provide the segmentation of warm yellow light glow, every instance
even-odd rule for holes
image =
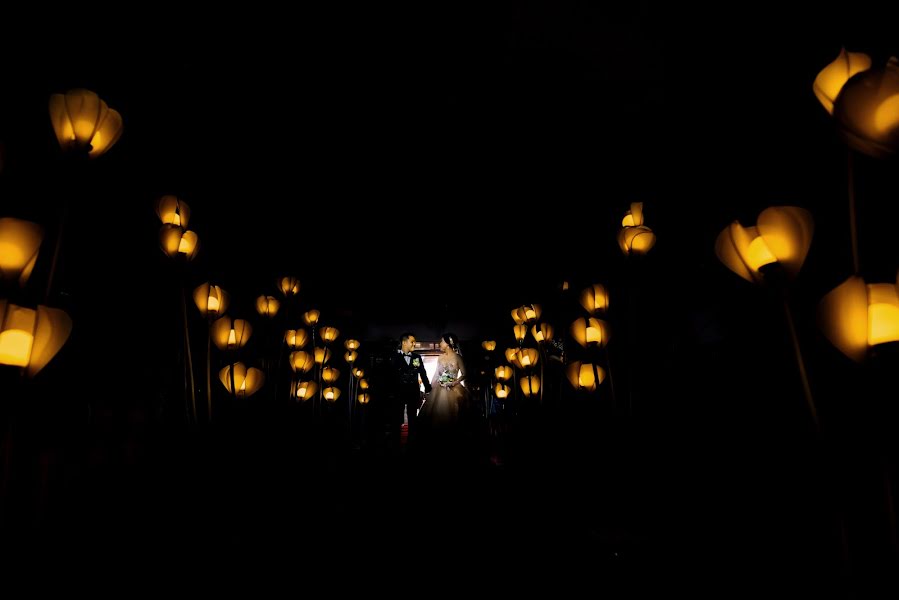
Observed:
[[[494,351],[496,347],[496,342],[493,340],[486,340],[482,342],[482,348],[487,351],[490,352]]]
[[[35,309],[27,308],[12,304],[4,299],[0,299],[0,363],[23,368],[27,377],[33,377],[57,354],[69,337],[72,327],[72,321],[64,311],[40,305]]]
[[[289,276],[284,276],[278,282],[278,286],[281,292],[287,297],[295,296],[300,292],[300,282],[298,278]]]
[[[366,405],[370,403],[370,394],[366,393],[361,393],[357,395],[357,399],[358,403],[362,405]]]
[[[289,363],[294,372],[307,372],[311,370],[315,363],[313,356],[311,354],[304,351],[294,351],[289,356]]]
[[[603,369],[597,365],[575,361],[568,366],[566,373],[569,381],[574,388],[591,392],[596,390],[599,384],[601,384],[605,377],[605,373]]]
[[[533,348],[522,348],[514,358],[514,364],[519,367],[525,369],[535,366],[539,361],[539,351]]]
[[[501,383],[497,383],[494,388],[494,393],[498,399],[504,399],[508,397],[511,392],[511,388],[508,386]]]
[[[220,370],[219,375],[220,380],[228,392],[242,398],[248,397],[254,394],[264,385],[265,379],[264,373],[260,369],[253,367],[248,369],[243,363],[237,362],[233,366],[234,389],[232,389],[231,381],[232,377],[231,371],[232,365],[229,365]]]
[[[214,317],[219,316],[227,310],[230,302],[230,296],[219,286],[211,284],[207,282],[194,289],[193,296],[194,302],[202,316],[207,317]]]
[[[529,305],[524,305],[512,311],[513,319],[517,325],[524,324],[529,325],[539,319],[542,313],[542,307],[538,304],[527,304]]]
[[[716,241],[716,254],[723,264],[747,281],[760,282],[764,279],[760,269],[764,266],[776,262],[781,265],[789,277],[795,277],[803,264],[811,243],[814,227],[811,215],[807,210],[792,206],[769,207],[760,213],[756,227],[743,228],[738,222],[732,223],[720,233]]]
[[[656,241],[656,236],[650,228],[645,226],[637,226],[633,227],[626,227],[619,230],[618,239],[619,246],[625,255],[645,255],[654,245]]]
[[[506,381],[510,379],[513,375],[513,371],[512,367],[505,365],[495,368],[495,378],[502,381]]]
[[[551,325],[545,322],[538,325],[535,324],[532,328],[531,332],[533,336],[538,343],[542,343],[546,341],[551,341],[553,338],[554,331]]]
[[[345,348],[348,350],[358,350],[361,345],[360,341],[350,338],[352,339],[347,339],[344,343]]]
[[[226,316],[220,318],[213,322],[210,331],[213,343],[221,350],[231,350],[245,346],[249,340],[252,334],[252,326],[248,321],[241,319],[236,319]]]
[[[361,380],[360,378],[358,384],[360,389],[365,390],[370,388],[369,383],[367,379],[362,378]]]
[[[169,224],[182,227],[187,228],[189,224],[190,214],[190,208],[187,203],[180,200],[175,195],[164,195],[157,201],[156,210],[157,215],[163,224]]]
[[[518,353],[518,348],[508,348],[503,352],[507,362],[514,364]]]
[[[163,251],[169,256],[173,258],[181,257],[191,261],[196,255],[199,247],[199,242],[197,234],[192,231],[184,231],[182,228],[175,225],[163,225],[160,231],[160,244]]]
[[[626,213],[622,221],[622,227],[630,227],[641,226],[644,224],[643,209],[643,202],[635,202],[630,204],[630,208]]]
[[[358,379],[364,377],[365,371],[361,368],[357,367],[352,370],[352,372],[354,377]]]
[[[304,329],[297,329],[295,330],[287,330],[285,334],[285,341],[289,348],[294,349],[304,348],[308,341],[308,332]]]
[[[317,384],[312,381],[294,381],[291,385],[291,396],[300,401],[304,401],[313,397],[317,391]]]
[[[0,283],[8,281],[16,281],[19,286],[24,286],[28,279],[36,263],[44,233],[42,227],[35,223],[18,219],[5,217],[0,219]]]
[[[520,341],[524,340],[527,334],[527,326],[523,324],[519,325],[515,325],[513,328],[513,333],[516,340]]]
[[[867,285],[868,301],[868,329],[867,342],[870,347],[879,344],[899,341],[899,295],[897,295],[897,285],[881,283]]]
[[[832,115],[834,107],[834,102],[845,84],[855,74],[870,68],[872,59],[865,53],[847,52],[843,47],[838,57],[819,72],[813,84],[814,94],[827,111]]]
[[[58,141],[63,150],[86,151],[91,158],[99,157],[115,144],[123,132],[122,118],[117,111],[108,108],[107,104],[93,92],[83,89],[74,89],[62,94],[51,94],[49,108],[51,122]]]
[[[324,399],[330,402],[334,402],[340,397],[341,391],[338,387],[328,387],[323,390],[323,395]]]
[[[875,158],[885,158],[896,154],[899,149],[899,81],[899,60],[892,56],[885,66],[870,69],[859,74],[848,81],[835,101],[833,114],[842,135],[848,145],[857,150]]]
[[[260,315],[272,318],[277,314],[280,308],[280,302],[275,297],[263,295],[256,299],[256,307],[257,311]]]
[[[304,315],[304,320],[307,325],[315,325],[318,321],[320,317],[320,311],[315,309],[307,311]]]
[[[326,363],[330,360],[331,355],[331,351],[329,349],[322,347],[314,347],[314,359],[316,364],[322,365]]]
[[[528,397],[539,393],[540,385],[540,381],[539,377],[535,375],[533,375],[526,377],[522,377],[519,382],[523,394]]]
[[[349,350],[344,354],[344,358],[347,363],[351,364],[357,360],[358,356],[358,352],[353,350]]]
[[[339,370],[333,367],[326,367],[322,369],[322,380],[328,383],[333,383],[339,378],[340,372]]]
[[[570,331],[572,336],[578,344],[586,348],[594,346],[603,347],[608,344],[609,338],[609,326],[605,321],[591,317],[577,319],[571,326]]]
[[[593,315],[599,312],[604,312],[608,309],[609,303],[609,295],[605,287],[600,284],[595,284],[586,288],[581,292],[580,299],[580,303],[587,312]]]
[[[322,327],[320,330],[320,334],[323,341],[327,343],[330,343],[337,339],[339,335],[339,330],[334,327]]]

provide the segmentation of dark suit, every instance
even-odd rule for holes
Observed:
[[[393,359],[393,367],[396,374],[396,386],[395,391],[397,402],[396,417],[397,427],[401,426],[403,421],[403,409],[405,408],[408,414],[409,432],[412,432],[417,411],[422,406],[422,398],[419,383],[419,376],[424,385],[425,393],[430,393],[431,385],[428,378],[421,355],[413,351],[407,365],[406,358],[401,352],[397,352]]]

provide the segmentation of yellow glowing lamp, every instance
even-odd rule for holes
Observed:
[[[322,395],[326,401],[334,403],[340,396],[342,394],[340,389],[332,386],[332,387],[323,388]]]
[[[308,332],[304,329],[300,328],[295,330],[291,329],[286,331],[284,339],[288,347],[294,350],[304,348],[308,341]]]
[[[321,365],[325,364],[329,361],[331,356],[331,352],[329,349],[322,347],[314,347],[314,360],[316,364]]]
[[[531,348],[522,348],[514,358],[514,364],[520,368],[527,369],[536,365],[539,361],[539,353],[537,349]]]
[[[899,341],[899,288],[891,283],[866,284],[862,277],[852,276],[822,298],[819,308],[819,321],[821,328],[832,344],[851,359],[860,362],[864,360],[869,348],[881,344]]]
[[[793,279],[798,273],[806,257],[811,243],[814,226],[812,216],[807,210],[793,206],[769,207],[760,213],[756,227],[744,228],[736,221],[723,230],[719,235],[716,242],[716,254],[724,265],[741,277],[751,282],[764,282],[762,267],[776,263],[782,266],[788,276]]]
[[[361,344],[358,340],[352,339],[347,339],[344,343],[345,349],[352,351],[360,349]]]
[[[884,158],[894,155],[899,149],[899,59],[892,56],[884,67],[871,69],[864,72],[848,81],[835,101],[833,114],[842,135],[850,147],[875,158]]]
[[[599,312],[605,312],[609,306],[609,296],[608,292],[604,286],[600,284],[593,284],[582,291],[579,299],[582,306],[589,314],[593,315]]]
[[[360,378],[358,384],[360,389],[365,390],[369,389],[369,383],[367,379],[362,378],[361,380]]]
[[[300,282],[298,278],[289,276],[285,276],[278,280],[278,287],[283,294],[287,297],[296,296],[300,290]]]
[[[522,377],[519,381],[520,386],[523,393],[526,397],[530,397],[539,393],[540,385],[540,378],[536,375],[530,375],[532,376]]]
[[[537,304],[526,304],[528,305],[523,305],[517,309],[517,315],[516,324],[524,324],[529,325],[537,321],[540,317],[542,313],[541,305]]]
[[[605,373],[603,369],[597,365],[589,363],[583,363],[578,360],[568,365],[566,372],[567,377],[572,386],[578,390],[584,390],[590,392],[595,391],[605,378]]]
[[[223,368],[219,373],[219,378],[229,393],[241,398],[249,397],[258,391],[264,384],[265,380],[265,376],[262,370],[254,367],[248,369],[243,363],[239,362],[233,365],[229,365]],[[234,387],[232,390],[232,366],[233,370]]]
[[[256,299],[256,307],[257,311],[260,315],[272,318],[278,313],[280,306],[280,302],[275,297],[263,295]]]
[[[496,368],[494,372],[496,380],[507,381],[513,376],[513,371],[512,367],[507,365],[503,365]]]
[[[511,364],[515,364],[516,359],[519,349],[517,348],[508,348],[503,352],[507,362]]]
[[[233,350],[245,346],[252,334],[252,326],[248,321],[241,319],[234,319],[225,315],[213,322],[211,328],[210,333],[213,343],[221,350]]]
[[[299,401],[305,401],[311,399],[317,391],[317,384],[313,381],[293,381],[291,384],[291,396]]]
[[[542,343],[553,340],[554,328],[549,324],[545,322],[538,325],[535,324],[532,328],[531,332],[533,336],[538,343]]]
[[[482,342],[482,348],[488,352],[493,352],[496,348],[496,342],[493,340],[486,340]]]
[[[508,397],[511,392],[511,388],[507,385],[501,383],[497,383],[494,388],[494,392],[497,398],[504,399]]]
[[[86,151],[91,158],[95,158],[103,154],[117,142],[123,131],[123,122],[120,114],[116,111],[108,108],[107,104],[94,92],[84,89],[74,89],[62,94],[52,94],[49,103],[49,112],[53,128],[61,148],[66,151]]]
[[[513,332],[514,336],[517,341],[522,341],[526,338],[527,334],[527,325],[523,324],[513,326]]]
[[[871,67],[871,59],[866,53],[848,52],[843,47],[836,59],[821,70],[815,79],[813,85],[814,94],[829,114],[833,114],[835,101],[847,81],[857,73],[867,70]]]
[[[321,339],[326,343],[330,343],[336,340],[339,335],[339,330],[334,327],[327,326],[321,328],[320,331]]]
[[[57,354],[69,337],[72,327],[72,320],[63,310],[40,305],[35,309],[26,308],[11,303],[7,300],[0,298],[0,364],[8,365],[22,368],[28,377],[34,377]]]
[[[318,323],[320,316],[320,311],[315,309],[307,311],[304,315],[304,320],[307,325],[312,326]]]
[[[357,395],[357,400],[360,405],[366,405],[370,403],[371,398],[369,393],[364,392]]]
[[[230,303],[230,295],[219,286],[210,284],[208,281],[194,289],[193,296],[194,302],[202,316],[207,317],[214,317],[219,316],[225,313]]]
[[[608,343],[610,335],[610,330],[608,325],[605,321],[591,317],[587,318],[579,318],[571,325],[570,330],[572,336],[576,342],[584,348],[595,347],[605,347]]]
[[[644,224],[643,209],[643,202],[635,202],[630,204],[630,208],[626,213],[622,221],[622,227],[630,227],[641,226]]]
[[[14,218],[0,218],[0,283],[15,282],[22,288],[26,284],[36,263],[44,232],[42,227],[35,223]]]
[[[357,367],[356,367],[351,370],[353,375],[356,379],[360,379],[365,376],[364,375],[365,373],[364,369]]]
[[[332,383],[338,380],[340,375],[340,371],[336,368],[332,367],[326,367],[322,369],[322,380],[328,383]]]
[[[197,234],[192,231],[186,231],[179,226],[173,225],[163,225],[159,234],[160,244],[162,249],[165,254],[172,258],[182,258],[189,261],[194,259],[199,249],[199,242]]]
[[[344,355],[345,361],[350,364],[354,363],[358,357],[358,352],[354,350],[348,350]]]
[[[190,215],[190,208],[188,204],[180,200],[175,195],[164,195],[157,201],[156,208],[156,213],[163,224],[168,224],[187,228],[189,223]]]
[[[309,372],[313,367],[315,363],[313,355],[304,351],[295,351],[290,353],[289,358],[289,362],[291,367],[294,372]]]
[[[642,226],[626,227],[619,230],[618,237],[619,246],[624,254],[629,255],[646,255],[656,242],[656,237],[653,231],[649,227],[640,225]]]
[[[511,315],[513,320],[516,325],[520,325],[524,323],[523,319],[520,313],[520,308],[516,308],[511,310]]]

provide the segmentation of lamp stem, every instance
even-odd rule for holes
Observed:
[[[194,376],[193,372],[192,355],[190,344],[190,340],[188,322],[185,286],[181,286],[181,303],[185,338],[186,360],[187,375],[186,379],[189,379],[192,416],[195,423],[197,420],[196,396]]]
[[[212,397],[211,374],[211,347],[212,343],[211,326],[211,319],[207,319],[207,324],[207,348],[206,359],[207,357],[206,366],[206,377],[208,421],[211,422],[212,416]]]
[[[60,213],[60,219],[57,234],[57,239],[54,248],[44,299],[44,304],[48,304],[52,289],[58,265],[61,247],[63,242],[65,224],[67,220],[69,203],[66,198],[63,203]]]
[[[854,168],[853,153],[851,149],[847,148],[847,186],[849,205],[849,216],[851,247],[853,266],[853,273],[858,276],[860,269],[860,265],[858,243],[857,218],[854,179]]]
[[[808,378],[792,314],[786,295],[783,300],[784,311],[798,367],[804,394],[806,402],[817,432],[820,433],[820,426],[815,405]]]

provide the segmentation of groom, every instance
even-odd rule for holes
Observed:
[[[403,333],[401,340],[401,348],[394,357],[393,362],[394,371],[396,375],[396,387],[397,413],[398,417],[397,426],[397,432],[403,423],[403,410],[407,410],[410,438],[413,432],[417,411],[422,406],[423,397],[420,390],[419,377],[424,385],[425,393],[430,393],[431,387],[421,355],[413,351],[416,341],[413,333]]]

